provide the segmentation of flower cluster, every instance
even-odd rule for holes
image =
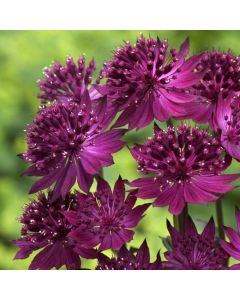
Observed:
[[[107,78],[106,84],[95,87],[99,92],[106,96],[108,101],[114,110],[122,112],[115,125],[117,128],[128,123],[129,129],[145,127],[155,118],[161,121],[166,121],[172,116],[179,117],[185,115],[185,110],[182,104],[190,102],[194,100],[196,96],[187,90],[198,82],[202,75],[202,71],[197,71],[196,67],[202,55],[193,56],[186,60],[186,57],[189,51],[189,40],[187,39],[181,46],[179,52],[174,49],[170,49],[171,59],[168,63],[167,56],[168,44],[166,40],[150,38],[146,39],[141,35],[134,46],[128,42],[121,48],[116,51],[112,60],[105,64],[101,73],[100,78]]]
[[[215,225],[212,217],[200,235],[198,233],[192,219],[188,216],[185,227],[186,229],[183,234],[179,233],[168,221],[167,225],[171,237],[172,249],[166,252],[165,256],[167,260],[164,264],[166,269],[177,270],[215,270],[226,269],[227,261],[229,256],[223,249],[215,239]]]
[[[162,265],[160,255],[158,254],[155,262],[151,263],[150,260],[150,254],[148,246],[146,240],[145,240],[140,247],[137,252],[135,257],[131,251],[127,250],[125,246],[120,249],[117,257],[110,258],[103,254],[99,254],[98,259],[98,264],[96,268],[98,270],[162,270]]]
[[[92,81],[96,67],[94,60],[87,64],[84,55],[74,62],[73,58],[67,57],[65,65],[55,61],[50,68],[44,69],[44,77],[37,83],[41,92],[37,95],[40,101],[39,110],[26,131],[27,150],[18,156],[30,165],[23,175],[41,177],[31,186],[30,193],[38,193],[35,199],[26,206],[20,220],[22,225],[21,237],[13,242],[19,248],[15,259],[25,259],[38,250],[28,269],[47,269],[56,268],[83,269],[83,258],[96,260],[95,270],[212,270],[239,269],[240,264],[229,266],[228,259],[232,257],[240,261],[240,210],[236,214],[238,232],[223,226],[220,198],[235,188],[233,181],[240,178],[240,174],[230,174],[228,168],[234,159],[240,162],[240,59],[231,52],[207,51],[188,57],[190,48],[188,38],[184,41],[178,50],[169,48],[167,41],[141,35],[134,45],[128,42],[114,52],[112,59],[104,64],[96,81]],[[170,241],[170,246],[162,258],[157,254],[154,263],[150,259],[150,252],[146,238],[137,250],[127,244],[134,240],[136,228],[151,205],[159,207],[167,206],[174,219],[174,227],[167,221],[169,236],[164,241]],[[121,138],[130,130],[144,128],[155,119],[159,122],[167,122],[167,127],[154,123],[154,135],[141,144],[136,144],[129,149],[138,166],[138,171],[144,176],[130,182],[119,177],[113,188],[103,176],[103,168],[113,165],[113,154],[119,151],[127,144]],[[189,204],[207,204],[211,201],[216,201],[218,221],[217,227],[219,235],[215,235],[215,224],[212,217],[200,235],[191,218],[186,212]],[[208,129],[190,123],[186,118],[198,123],[207,123]],[[225,241],[223,229],[230,241]],[[126,184],[134,189],[126,189]]]
[[[239,57],[235,57],[232,53],[228,52],[227,53],[223,52],[214,51],[212,52],[205,52],[196,68],[199,72],[204,70],[204,75],[200,81],[192,86],[192,92],[198,97],[192,102],[187,104],[187,110],[186,118],[190,118],[199,123],[209,122],[212,126],[220,100],[224,100],[229,97],[230,94],[234,95],[240,92],[240,61]]]
[[[153,205],[161,207],[169,205],[169,210],[172,214],[177,215],[182,212],[184,206],[188,203],[196,203],[205,204],[210,201],[214,201],[218,199],[220,194],[226,193],[234,188],[230,183],[234,180],[240,177],[240,174],[230,175],[223,175],[222,172],[227,168],[231,161],[231,157],[226,154],[223,149],[220,142],[217,138],[213,138],[209,133],[198,128],[185,125],[179,126],[176,130],[174,127],[170,127],[165,131],[155,125],[153,138],[146,141],[144,145],[136,145],[131,151],[131,153],[138,163],[138,170],[144,174],[153,174],[153,176],[138,179],[133,181],[130,185],[139,188],[138,196],[143,199],[156,198]]]
[[[77,247],[75,242],[67,235],[72,231],[73,227],[64,216],[65,212],[70,209],[76,209],[78,205],[74,194],[69,194],[64,198],[60,198],[52,204],[51,197],[52,192],[49,192],[48,196],[42,193],[38,195],[38,199],[33,201],[26,206],[20,221],[22,225],[21,238],[14,242],[20,249],[16,255],[15,259],[22,259],[26,258],[34,251],[41,249],[41,250],[34,258],[29,268],[32,269],[50,269],[54,267],[58,269],[64,265],[69,269],[80,269],[80,260],[79,255],[86,258],[92,258],[96,257],[96,253],[94,250]]]
[[[76,229],[69,235],[81,245],[87,248],[91,248],[100,244],[99,249],[102,251],[108,249],[118,250],[126,243],[132,240],[135,231],[129,230],[136,226],[143,216],[143,214],[149,206],[149,204],[145,204],[134,207],[135,203],[137,199],[135,190],[131,191],[125,200],[125,190],[124,181],[119,177],[112,192],[108,183],[99,177],[98,182],[97,191],[94,195],[90,193],[87,195],[79,193],[77,196],[79,206],[77,211],[69,211],[65,212],[65,216],[72,225],[76,226]]]
[[[124,142],[120,141],[121,136],[125,133],[125,130],[119,129],[105,130],[109,123],[109,117],[106,110],[106,101],[100,101],[93,104],[86,91],[79,103],[73,102],[64,103],[60,102],[55,103],[51,106],[42,109],[27,130],[27,140],[28,148],[26,152],[20,155],[21,158],[31,164],[30,168],[26,170],[24,174],[30,176],[42,176],[31,188],[31,193],[37,192],[54,184],[54,199],[60,196],[64,197],[70,190],[77,178],[79,186],[83,191],[87,192],[91,186],[94,176],[100,172],[102,168],[113,164],[112,153],[116,152],[124,146]]]

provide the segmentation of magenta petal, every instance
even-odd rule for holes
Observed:
[[[240,270],[240,264],[238,264],[231,266],[230,269],[233,270]]]
[[[99,237],[96,235],[87,231],[84,231],[76,229],[75,231],[70,232],[69,237],[70,237],[77,241],[79,245],[84,247],[87,248],[92,248],[99,244]]]
[[[93,259],[97,257],[97,251],[94,249],[89,249],[79,246],[81,245],[77,245],[74,247],[74,251],[81,257],[88,259]]]
[[[117,200],[117,201],[122,202],[124,201],[125,197],[125,187],[124,182],[121,177],[120,175],[119,177],[115,184],[114,188],[113,193],[115,196]]]
[[[231,244],[224,241],[220,241],[222,247],[229,255],[238,260],[240,260],[240,252],[239,250],[234,248]]]
[[[32,262],[29,267],[30,270],[39,269],[43,270],[47,270],[52,268],[54,267],[58,270],[61,266],[65,265],[70,269],[80,269],[80,261],[79,257],[75,252],[74,254],[73,250],[68,247],[63,246],[61,242],[58,242],[54,244],[45,248],[39,253],[35,256]]]
[[[195,203],[203,203],[203,204],[209,201],[214,201],[218,199],[218,197],[202,189],[197,186],[193,180],[191,183],[186,183],[184,186],[184,197],[186,201],[186,202]]]
[[[88,174],[84,169],[80,161],[76,161],[76,167],[77,179],[79,186],[84,192],[88,192],[92,184],[93,180],[93,175]]]
[[[99,250],[102,251],[112,248],[112,237],[108,234],[104,236],[103,240],[102,240],[100,245]]]
[[[174,185],[176,186],[177,193],[174,194],[169,206],[169,212],[170,212],[175,215],[177,215],[181,213],[186,203],[185,204],[183,193],[183,189],[182,185],[178,184]]]
[[[112,249],[114,250],[118,250],[126,243],[132,240],[134,233],[133,231],[126,229],[121,229],[121,230],[117,232],[113,231],[112,234]]]
[[[74,184],[76,180],[76,172],[74,164],[70,163],[69,163],[65,166],[64,170],[63,168],[60,175],[59,173],[59,178],[57,179],[56,184],[54,188],[54,192],[55,198],[59,196],[60,195],[63,197],[67,196],[66,195],[70,190]]]
[[[34,183],[31,188],[29,193],[32,194],[44,189],[52,185],[57,179],[59,175],[60,171],[58,170],[56,171],[51,173],[47,175],[46,175]]]
[[[133,114],[135,111],[135,106],[131,106],[127,108],[122,112],[113,126],[114,128],[117,127],[121,127],[129,123]]]
[[[81,162],[83,167],[88,174],[94,175],[100,172],[101,167],[101,163],[99,161],[92,153],[87,153],[89,152],[85,151],[81,153]],[[112,164],[112,158],[109,163],[110,164]],[[98,154],[97,151],[96,154]]]
[[[186,225],[185,234],[190,234],[188,235],[194,236],[198,235],[198,233],[195,225],[191,217],[189,215],[186,221]]]
[[[159,195],[155,201],[154,200],[153,206],[162,207],[169,205],[173,198],[176,194],[177,192],[176,185],[171,186],[173,187],[169,187],[163,190]]]
[[[131,228],[136,226],[142,218],[144,213],[150,205],[151,204],[142,204],[144,205],[140,205],[134,208],[130,213],[125,216],[123,222],[125,226]]]
[[[214,240],[215,236],[215,225],[214,220],[215,219],[211,218],[208,223],[205,227],[201,235],[203,239],[209,239]]]
[[[235,248],[239,250],[239,254],[240,252],[240,237],[239,233],[235,232],[232,228],[226,227],[225,227],[224,231],[225,233],[228,237],[230,241]]]
[[[154,116],[160,121],[164,122],[169,119],[169,114],[167,101],[162,97],[164,96],[155,97],[155,98],[153,102],[153,108]]]
[[[104,198],[107,198],[112,197],[112,193],[111,188],[107,181],[105,181],[102,177],[98,177],[97,183],[98,181],[97,187],[97,191],[99,195],[104,195]]]
[[[150,260],[150,254],[149,250],[146,240],[146,238],[140,247],[138,251],[136,256],[136,260],[139,264],[143,266],[148,264]]]
[[[152,98],[151,98],[146,101],[148,102],[142,101],[142,102],[136,109],[136,110],[133,115],[132,114],[129,124],[129,128],[127,129],[131,130],[134,128],[140,129],[146,126],[154,119],[153,108],[153,102]]]
[[[140,189],[138,193],[138,197],[140,198],[147,199],[153,198],[157,196],[159,192],[159,183],[154,181],[154,178],[152,177],[148,177],[150,178],[142,178],[132,181],[132,182],[128,184],[133,187],[139,187]]]

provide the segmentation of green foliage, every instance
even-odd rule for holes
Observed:
[[[1,31],[0,36],[0,101],[1,105],[0,116],[0,269],[26,269],[30,261],[12,261],[17,249],[11,245],[11,241],[19,236],[20,226],[17,220],[21,213],[23,205],[33,197],[27,195],[32,179],[19,176],[27,166],[16,155],[25,150],[24,129],[27,123],[30,123],[38,108],[39,103],[35,95],[38,92],[36,82],[42,75],[41,71],[45,66],[49,66],[53,60],[64,61],[67,54],[76,58],[85,52],[88,60],[95,57],[99,70],[103,62],[111,57],[112,51],[122,44],[125,39],[133,42],[140,33],[136,31]],[[156,37],[167,38],[171,46],[176,47],[189,35],[191,44],[191,54],[208,49],[220,49],[226,51],[230,49],[237,54],[240,54],[239,32],[235,31],[154,31],[142,33]],[[146,235],[154,257],[159,248],[163,248],[160,236],[166,236],[165,217],[171,218],[166,209],[150,208],[148,214],[139,225],[136,235],[136,239],[132,242],[132,246],[138,246]],[[120,172],[122,177],[131,180],[137,178],[136,166],[127,148],[114,155],[116,164],[104,170],[104,176],[113,184]],[[240,205],[236,190],[225,197],[224,203],[225,221],[226,225],[235,225],[233,214],[235,204]],[[194,205],[190,207],[190,212],[194,219],[207,221],[211,214],[215,214],[214,203],[206,207]],[[150,135],[152,131],[151,126],[137,132],[130,132],[125,139],[131,144],[135,142],[142,142],[146,136]],[[239,165],[235,161],[230,171],[239,172]],[[202,222],[199,222],[199,230],[202,226]],[[88,262],[84,262],[84,266],[88,266]]]

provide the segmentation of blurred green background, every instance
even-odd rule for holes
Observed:
[[[104,61],[110,58],[113,50],[122,44],[124,40],[135,41],[140,31],[0,31],[0,38],[0,172],[0,269],[27,269],[29,261],[13,260],[16,250],[10,241],[19,237],[20,226],[17,219],[20,215],[24,204],[35,197],[27,195],[33,179],[19,176],[27,166],[16,156],[26,149],[23,131],[28,123],[30,123],[38,108],[39,102],[35,95],[38,91],[36,80],[42,77],[42,69],[54,60],[64,61],[68,54],[76,58],[85,52],[88,61],[94,56],[99,69]],[[158,36],[163,39],[168,39],[170,46],[178,48],[181,42],[189,35],[192,54],[204,50],[216,49],[226,51],[230,48],[237,56],[240,52],[239,31],[142,31],[145,35]],[[139,225],[132,246],[138,246],[146,236],[150,246],[153,258],[159,249],[164,250],[160,237],[167,235],[165,218],[172,219],[166,209],[150,208],[147,215]],[[114,155],[115,165],[104,169],[104,177],[113,183],[120,173],[123,178],[130,180],[138,177],[135,161],[131,157],[127,148]],[[240,205],[239,189],[237,189],[224,197],[224,219],[226,225],[235,226],[234,209],[235,204]],[[190,206],[190,213],[201,229],[203,225],[215,211],[214,203],[207,206]],[[131,143],[141,142],[152,133],[152,125],[147,128],[136,132],[129,133],[125,139]],[[233,162],[229,172],[239,172],[240,168],[237,162]],[[88,261],[83,263],[87,265]]]

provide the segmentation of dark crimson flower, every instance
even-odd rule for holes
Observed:
[[[218,104],[219,98],[225,100],[231,92],[235,93],[240,91],[240,61],[239,57],[235,57],[232,53],[228,52],[227,53],[223,52],[214,51],[212,52],[205,52],[197,68],[198,71],[204,71],[205,73],[202,80],[193,86],[193,92],[200,97],[195,98],[192,103],[187,103],[186,108],[186,113],[185,117],[190,118],[197,122],[201,123],[210,122],[210,124],[214,126],[212,123],[212,119],[216,111]]]
[[[99,250],[105,250],[110,248],[114,250],[117,250],[121,248],[123,244],[132,240],[134,233],[130,228],[134,228],[142,218],[144,213],[149,206],[149,204],[134,206],[137,199],[136,194],[136,190],[130,191],[125,201],[125,190],[124,181],[119,177],[112,192],[108,183],[99,177],[98,180],[97,192],[93,194],[92,193],[86,194],[78,193],[77,197],[79,204],[78,211],[68,211],[64,213],[70,223],[78,228],[70,233],[70,237],[74,238],[80,245],[86,248],[91,248],[100,244]]]
[[[74,184],[77,178],[79,186],[83,191],[87,192],[91,186],[94,176],[99,173],[102,168],[113,164],[112,153],[116,152],[122,148],[125,143],[119,140],[126,130],[116,129],[105,131],[110,121],[106,108],[106,101],[96,101],[93,105],[86,91],[80,103],[72,102],[57,102],[53,105],[42,109],[27,130],[27,136],[28,150],[19,156],[24,160],[33,164],[30,168],[26,170],[24,174],[30,176],[43,176],[32,187],[30,193],[34,193],[50,186],[55,183],[53,198],[64,197]]]
[[[52,192],[49,192],[47,197],[42,193],[39,194],[38,199],[33,201],[25,207],[24,212],[20,220],[23,226],[21,232],[21,238],[13,242],[20,248],[14,259],[26,259],[34,251],[41,249],[41,250],[34,258],[28,269],[50,269],[54,267],[58,269],[64,265],[69,269],[80,269],[80,259],[79,255],[86,258],[92,258],[96,257],[96,251],[92,249],[86,249],[76,246],[74,241],[68,236],[73,227],[64,216],[64,212],[70,209],[73,210],[77,208],[77,202],[74,194],[68,194],[65,198],[61,198],[54,202],[50,201]]]
[[[226,252],[231,256],[237,260],[240,260],[240,210],[238,209],[236,209],[236,215],[237,231],[236,231],[229,227],[225,227],[225,233],[228,237],[230,242],[222,241],[221,240],[221,245]],[[240,264],[236,264],[231,267],[231,269],[240,269]]]
[[[231,162],[231,157],[226,154],[217,138],[213,138],[209,133],[198,128],[185,125],[179,126],[178,128],[168,127],[167,131],[164,131],[155,124],[154,134],[152,138],[146,141],[144,145],[135,145],[131,152],[138,163],[138,170],[144,174],[151,174],[154,176],[135,180],[129,185],[139,188],[138,197],[145,199],[156,198],[153,205],[162,207],[169,205],[169,210],[172,214],[177,215],[181,213],[186,203],[194,203],[205,204],[209,201],[213,201],[218,199],[220,194],[226,193],[234,188],[230,182],[240,177],[240,174],[228,175],[221,174],[228,166]]]
[[[231,93],[225,100],[220,96],[219,99],[217,109],[214,117],[215,121],[215,127],[217,130],[220,129],[221,142],[223,147],[225,148],[229,155],[238,160],[240,160],[240,95],[236,95],[233,97]]]
[[[121,247],[116,257],[110,258],[105,255],[100,253],[98,257],[98,264],[96,268],[98,270],[161,270],[162,266],[161,259],[158,252],[155,262],[151,263],[150,260],[150,255],[148,245],[145,239],[135,255],[132,254],[132,252],[126,249],[125,245]]]
[[[54,62],[51,68],[44,68],[44,78],[38,81],[38,85],[42,93],[38,95],[44,105],[47,101],[74,101],[78,102],[81,101],[81,98],[85,93],[88,89],[88,87],[92,80],[93,73],[96,67],[94,60],[91,60],[88,66],[86,68],[85,61],[85,57],[83,56],[78,59],[76,64],[71,57],[67,57],[65,66],[62,66],[59,62]]]
[[[146,39],[141,35],[134,46],[128,42],[121,48],[116,51],[112,60],[106,63],[100,75],[100,79],[107,78],[106,85],[96,85],[95,87],[101,94],[106,95],[109,103],[111,103],[113,110],[122,111],[114,127],[119,127],[128,124],[130,130],[134,128],[141,128],[147,125],[155,118],[161,121],[166,121],[171,116],[180,116],[185,112],[181,104],[187,102],[191,101],[196,97],[184,90],[197,83],[202,76],[202,72],[194,72],[195,67],[202,55],[193,56],[186,61],[186,57],[189,51],[189,40],[187,39],[181,46],[178,53],[175,49],[171,49],[171,57],[170,61],[167,59],[168,41],[151,38]]]
[[[206,226],[201,234],[198,233],[192,220],[189,216],[187,222],[186,220],[185,232],[182,234],[177,231],[168,221],[167,226],[170,234],[172,246],[172,250],[166,252],[165,256],[167,260],[164,264],[164,269],[181,270],[218,270],[227,269],[227,261],[229,257],[228,255],[215,240],[215,225],[212,217],[209,222]]]

